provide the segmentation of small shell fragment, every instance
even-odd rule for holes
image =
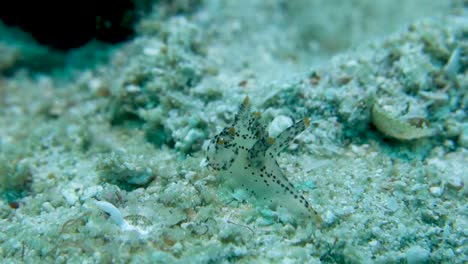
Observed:
[[[379,131],[390,137],[401,140],[409,140],[432,136],[435,134],[435,130],[425,127],[417,127],[398,118],[391,115],[381,107],[377,104],[374,104],[372,111],[372,122],[376,127]]]

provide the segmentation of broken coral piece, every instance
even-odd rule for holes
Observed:
[[[435,134],[435,130],[427,127],[418,127],[409,123],[409,122],[400,117],[392,115],[389,111],[387,111],[376,103],[373,105],[372,112],[372,122],[380,132],[392,138],[403,140],[411,140],[431,136]]]

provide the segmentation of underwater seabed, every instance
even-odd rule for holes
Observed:
[[[363,0],[351,1],[253,1],[179,0],[157,2],[135,25],[135,38],[109,47],[95,43],[63,53],[40,45],[25,33],[0,24],[0,263],[468,263],[467,231],[468,227],[468,106],[468,18],[464,1],[377,1]]]

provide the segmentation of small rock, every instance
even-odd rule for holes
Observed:
[[[468,124],[464,124],[463,127],[462,131],[459,136],[458,140],[458,144],[463,147],[467,148],[468,146]]]
[[[328,210],[323,216],[323,220],[326,224],[331,225],[335,222],[337,218],[335,214],[332,212]]]
[[[65,199],[68,203],[70,205],[74,205],[78,199],[78,196],[74,190],[70,188],[67,188],[63,190],[62,189],[61,193]]]
[[[443,193],[443,189],[437,186],[434,186],[429,189],[429,190],[431,194],[432,195],[436,197],[438,197],[442,195]]]
[[[287,128],[293,124],[293,122],[291,118],[286,116],[280,115],[275,118],[270,125],[269,130],[269,134],[271,137],[275,137],[278,135]]]
[[[430,259],[430,255],[429,251],[419,246],[416,245],[411,247],[406,251],[406,255],[407,263],[410,264],[416,264],[429,263]]]

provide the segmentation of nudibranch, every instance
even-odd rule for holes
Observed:
[[[311,218],[317,224],[321,222],[321,218],[309,203],[284,175],[276,160],[280,152],[287,147],[290,142],[310,125],[310,120],[306,118],[294,123],[275,138],[269,137],[265,126],[261,124],[261,114],[257,112],[251,112],[249,98],[245,97],[232,124],[224,129],[212,139],[207,149],[207,157],[209,166],[220,173],[221,178],[232,188],[244,190],[258,205],[267,206],[273,209],[285,208],[291,215],[301,217],[300,221]]]

